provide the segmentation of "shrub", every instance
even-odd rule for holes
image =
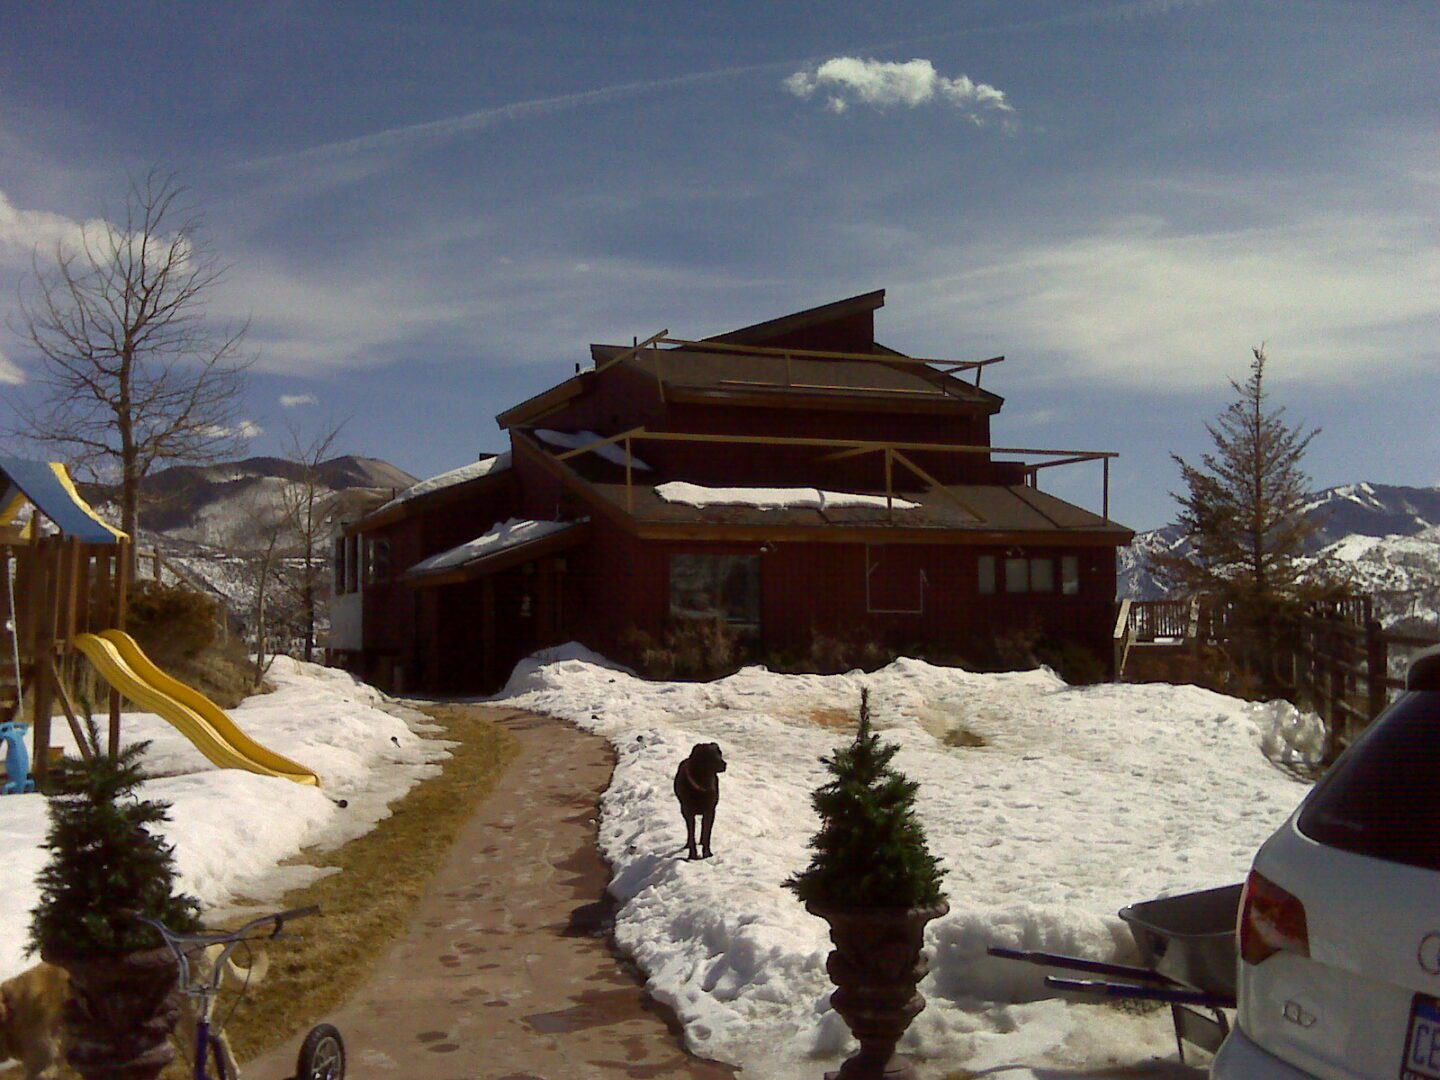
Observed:
[[[898,653],[877,641],[858,637],[842,638],[827,635],[812,629],[811,636],[804,651],[797,653],[775,649],[767,655],[766,664],[771,670],[791,674],[838,674],[857,669],[871,671],[884,666],[894,660]]]
[[[935,904],[944,898],[939,884],[944,872],[929,851],[923,828],[914,812],[914,800],[919,786],[889,765],[899,748],[897,744],[882,744],[870,725],[868,690],[862,690],[859,728],[852,745],[837,749],[825,763],[833,779],[813,793],[812,802],[821,819],[821,827],[810,843],[813,853],[809,866],[783,883],[805,902],[837,907],[917,907]]]
[[[152,658],[194,658],[211,645],[219,634],[219,615],[217,603],[206,595],[185,587],[166,585],[153,580],[142,580],[132,584],[127,610],[126,629]]]
[[[69,953],[119,953],[159,945],[155,931],[127,914],[131,911],[159,920],[179,932],[199,930],[198,903],[194,898],[175,892],[174,851],[150,830],[168,819],[168,803],[138,799],[135,790],[145,778],[139,762],[148,743],[126,746],[118,757],[66,758],[62,793],[48,801],[50,823],[44,847],[51,855],[38,877],[41,898],[31,917],[30,952],[43,947]],[[92,741],[99,738],[93,721],[87,717]]]
[[[705,681],[731,674],[741,666],[747,655],[741,631],[720,619],[684,619],[671,622],[659,640],[645,632],[631,627],[622,638],[621,646],[627,661],[647,678]]]
[[[1035,648],[1035,657],[1043,664],[1051,668],[1070,685],[1090,685],[1105,681],[1107,676],[1106,666],[1091,650],[1073,640],[1047,639]]]

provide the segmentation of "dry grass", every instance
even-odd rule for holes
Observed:
[[[270,969],[264,981],[250,990],[231,1015],[232,999],[222,998],[215,1016],[223,1021],[237,1055],[243,1061],[273,1047],[335,1008],[364,979],[392,939],[404,931],[433,874],[448,853],[459,830],[499,777],[517,749],[514,737],[482,716],[476,707],[444,706],[425,709],[445,730],[443,737],[457,742],[441,776],[420,784],[392,807],[392,814],[368,834],[329,854],[304,858],[305,862],[339,871],[286,895],[278,906],[288,908],[319,904],[324,915],[294,924],[294,936],[270,946]],[[165,1074],[166,1080],[179,1080],[190,1075],[179,1059]]]
[[[858,725],[858,714],[856,709],[852,707],[819,707],[807,713],[805,718],[811,723],[821,727],[833,729],[855,729]]]
[[[967,748],[982,747],[988,745],[987,740],[981,735],[962,727],[956,727],[947,731],[943,739],[944,744],[951,747]]]

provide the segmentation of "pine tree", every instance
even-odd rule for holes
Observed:
[[[1172,454],[1181,471],[1185,492],[1172,494],[1181,507],[1177,520],[1187,544],[1154,560],[1159,577],[1166,586],[1185,595],[1209,594],[1227,604],[1236,615],[1248,649],[1267,676],[1272,672],[1276,640],[1282,619],[1307,592],[1298,559],[1316,526],[1303,513],[1310,496],[1310,482],[1300,464],[1318,429],[1304,430],[1286,423],[1283,408],[1267,411],[1264,378],[1267,359],[1263,346],[1254,349],[1249,379],[1242,385],[1230,379],[1236,397],[1214,423],[1205,425],[1216,450],[1203,455],[1197,467]]]
[[[161,921],[178,932],[198,930],[198,901],[187,895],[175,893],[174,851],[150,830],[168,820],[168,803],[136,798],[135,790],[146,777],[139,763],[148,743],[128,746],[115,758],[100,754],[89,760],[66,759],[64,791],[48,801],[50,824],[44,846],[51,858],[38,877],[42,897],[30,920],[30,952],[43,948],[68,953],[120,953],[158,946],[161,942],[153,929],[133,919],[132,911]],[[91,740],[99,737],[91,721]]]
[[[804,901],[835,907],[918,907],[936,904],[944,898],[939,883],[944,872],[929,851],[923,829],[913,810],[918,785],[890,766],[899,745],[883,744],[871,728],[867,690],[862,690],[859,727],[854,742],[823,761],[834,779],[815,791],[811,800],[823,823],[810,845],[814,852],[809,866],[783,883]]]

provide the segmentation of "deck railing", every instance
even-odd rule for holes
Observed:
[[[633,444],[640,442],[675,442],[807,448],[823,451],[816,459],[817,464],[872,454],[883,454],[887,521],[894,523],[894,472],[897,464],[979,520],[985,517],[914,461],[912,455],[924,453],[975,455],[1013,454],[1053,459],[1033,463],[1017,462],[1024,470],[1027,485],[1038,489],[1038,472],[1045,468],[1097,460],[1102,462],[1102,518],[1109,524],[1109,464],[1119,453],[1111,451],[1059,450],[1029,448],[794,437],[709,434],[649,431],[641,426],[556,454],[555,461],[563,461],[613,445],[623,448],[627,510],[634,511],[634,467]]]

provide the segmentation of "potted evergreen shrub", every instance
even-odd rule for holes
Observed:
[[[147,744],[127,746],[116,758],[66,759],[64,788],[48,802],[50,822],[45,845],[51,856],[38,877],[42,898],[32,914],[28,949],[69,972],[72,995],[65,1014],[69,1063],[87,1080],[151,1080],[174,1056],[168,1040],[179,1011],[176,960],[153,929],[133,917],[135,913],[157,919],[179,931],[199,929],[198,902],[175,891],[173,852],[150,829],[168,819],[168,804],[136,797],[135,790],[145,777],[139,762]]]
[[[827,971],[837,988],[830,999],[859,1042],[860,1049],[826,1080],[913,1080],[914,1066],[894,1049],[925,1001],[915,987],[929,968],[922,951],[925,924],[950,910],[939,885],[943,872],[928,849],[922,827],[913,810],[918,785],[889,765],[899,746],[883,743],[871,729],[867,690],[862,690],[859,727],[854,742],[824,760],[833,779],[815,791],[811,799],[821,819],[821,828],[810,843],[814,854],[808,867],[785,881],[812,913],[828,921],[834,948],[827,959]]]

